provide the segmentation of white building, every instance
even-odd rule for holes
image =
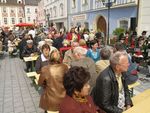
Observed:
[[[44,0],[44,4],[46,13],[47,18],[46,16],[48,22],[46,22],[50,24],[49,25],[52,23],[54,23],[56,26],[58,30],[59,30],[64,27],[67,29],[68,25],[67,27],[67,0]]]
[[[38,8],[37,21],[38,25],[45,26],[46,26],[46,16],[44,8],[44,0],[41,0],[38,4]]]
[[[138,34],[141,35],[141,33],[144,29],[145,30],[147,31],[147,35],[150,35],[150,0],[139,0],[139,6],[138,21]]]
[[[25,21],[24,14],[24,4],[23,0],[0,0],[0,26],[8,26],[10,27],[18,23],[23,22]]]
[[[25,19],[26,23],[31,23],[36,24],[37,22],[37,15],[38,11],[37,13],[38,6],[38,2],[41,0],[25,0]]]

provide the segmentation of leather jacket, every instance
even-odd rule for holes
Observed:
[[[117,108],[118,104],[119,93],[118,88],[118,83],[116,78],[115,73],[111,67],[112,66],[108,66],[105,70],[101,72],[101,73],[98,77],[96,81],[96,86],[93,88],[91,96],[92,94],[94,101],[96,105],[102,109],[107,113],[121,113],[124,111],[118,107]],[[130,96],[130,95],[127,84],[126,85],[125,76],[126,76],[125,73],[122,73],[122,83],[124,88],[125,98],[125,106],[130,105],[132,106],[132,102]]]

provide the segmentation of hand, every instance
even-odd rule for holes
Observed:
[[[126,110],[132,107],[129,105],[127,105],[126,108]]]
[[[35,55],[33,53],[29,56],[33,57]]]

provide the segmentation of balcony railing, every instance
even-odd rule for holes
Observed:
[[[114,4],[113,2],[113,6],[119,6],[120,5],[121,6],[125,5],[129,4],[127,5],[133,4],[137,4],[137,1],[139,0],[116,0],[116,1]],[[102,1],[103,0],[95,0],[95,9],[104,8],[105,6]]]

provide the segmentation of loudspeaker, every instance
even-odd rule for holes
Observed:
[[[135,31],[137,26],[136,17],[134,17],[130,19],[130,29],[131,31]]]

